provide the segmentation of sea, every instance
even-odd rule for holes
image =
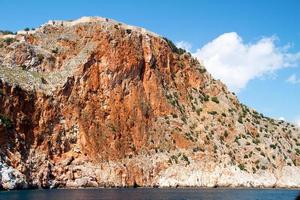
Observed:
[[[38,190],[24,190],[2,191],[0,193],[0,200],[103,200],[149,200],[153,199],[180,200],[252,200],[296,200],[299,194],[299,200],[300,198],[300,190],[288,189],[251,189],[239,188],[235,189],[223,188],[117,188],[113,189],[60,189]]]

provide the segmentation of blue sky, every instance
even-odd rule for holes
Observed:
[[[0,29],[6,29],[14,31],[20,30],[26,27],[37,27],[51,19],[74,19],[84,16],[101,16],[115,19],[128,24],[144,27],[152,31],[169,38],[176,42],[183,41],[189,45],[183,47],[190,47],[190,51],[200,59],[204,58],[203,63],[208,65],[208,71],[233,87],[230,88],[235,91],[242,102],[269,116],[277,118],[282,117],[290,121],[300,120],[300,78],[300,54],[296,54],[300,51],[300,1],[294,0],[251,0],[246,1],[236,0],[188,0],[182,1],[176,0],[126,1],[66,0],[53,0],[49,1],[33,0],[0,0]],[[227,69],[239,69],[237,75],[228,76]],[[230,48],[225,52],[220,50],[222,45]],[[216,63],[215,55],[219,56]]]

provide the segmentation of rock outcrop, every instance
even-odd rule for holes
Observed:
[[[226,86],[211,76],[199,62],[188,53],[175,47],[172,42],[144,29],[126,25],[109,19],[96,17],[85,17],[75,21],[51,21],[34,30],[19,32],[15,35],[0,35],[0,187],[6,189],[34,187],[44,188],[61,187],[88,187],[141,186],[159,187],[193,186],[300,187],[300,130],[292,124],[268,118],[240,103],[234,94],[228,91]]]

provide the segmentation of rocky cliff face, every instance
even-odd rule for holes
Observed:
[[[75,21],[50,21],[34,31],[22,31],[15,35],[0,35],[0,183],[0,187],[6,189],[33,187],[62,187],[145,186],[215,186],[300,187],[300,130],[292,124],[268,118],[240,103],[234,94],[228,91],[225,85],[211,77],[202,65],[188,53],[176,48],[170,41],[146,30],[119,23],[109,19],[85,17]]]

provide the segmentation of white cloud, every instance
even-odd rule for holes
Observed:
[[[191,51],[192,45],[189,43],[185,41],[178,41],[180,42],[176,42],[175,45],[179,48],[185,49],[187,51]]]
[[[208,70],[214,77],[222,80],[232,91],[238,91],[246,86],[250,80],[261,77],[265,75],[272,75],[278,70],[287,67],[296,66],[300,59],[300,52],[296,53],[297,54],[288,53],[289,45],[283,47],[279,47],[275,45],[276,37],[266,37],[259,40],[255,43],[245,43],[237,33],[233,32],[229,33],[225,33],[205,45],[196,51],[193,55],[198,58],[199,61],[203,63]]]
[[[286,81],[293,84],[299,84],[300,82],[300,78],[298,78],[296,74],[292,74]]]
[[[285,121],[285,118],[283,117],[279,117],[278,120]]]

